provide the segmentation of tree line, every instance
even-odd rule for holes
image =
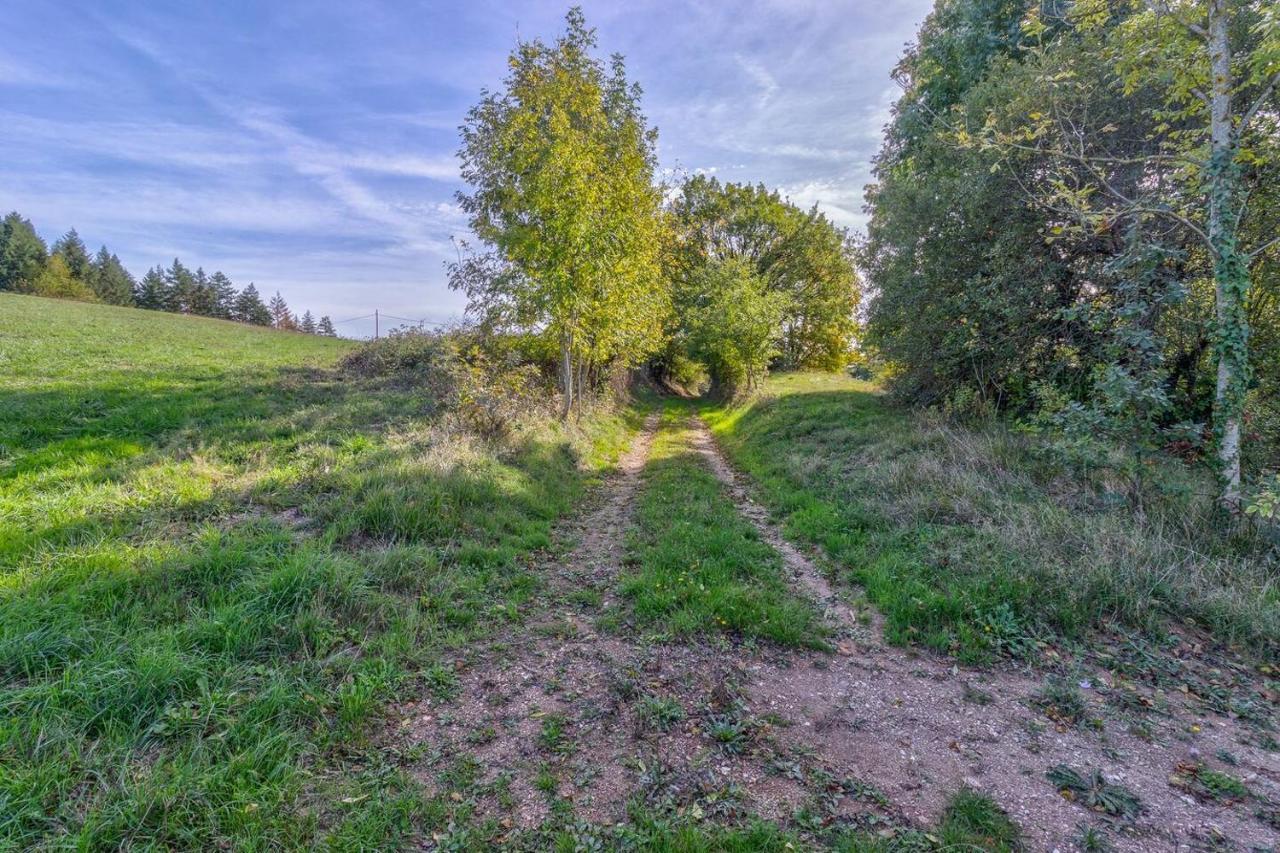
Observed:
[[[466,247],[462,258],[450,267],[450,284],[468,295],[469,312],[483,329],[525,341],[532,355],[556,366],[565,416],[613,371],[645,364],[674,381],[696,384],[704,380],[725,394],[752,388],[771,365],[840,368],[850,360],[860,290],[849,235],[815,209],[801,210],[773,190],[694,176],[672,187],[656,180],[656,135],[640,109],[641,88],[628,80],[622,56],[595,57],[596,36],[576,7],[567,14],[565,32],[553,42],[522,41],[510,57],[508,75],[500,91],[486,92],[462,126],[461,174],[471,188],[457,196],[482,247]]]
[[[1206,455],[1218,472],[1222,505],[1239,510],[1244,481],[1280,467],[1280,102],[1280,6],[1248,0],[939,0],[894,75],[903,88],[879,155],[868,196],[871,221],[860,256],[868,287],[866,342],[892,370],[892,385],[905,399],[964,412],[998,411],[1073,439],[1082,456],[1105,460],[1104,442],[1131,447],[1130,473],[1141,474],[1143,453],[1169,447]]]
[[[239,291],[221,270],[209,275],[201,268],[191,269],[176,258],[167,268],[157,264],[138,281],[105,246],[92,256],[74,228],[48,246],[27,219],[13,211],[0,222],[0,290],[217,318],[255,325],[334,337],[337,333],[328,315],[316,319],[309,310],[297,317],[278,292],[265,303],[253,282]]]

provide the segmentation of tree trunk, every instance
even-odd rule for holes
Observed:
[[[574,393],[574,376],[571,352],[571,337],[567,333],[561,337],[561,369],[563,396],[563,403],[561,415],[561,420],[567,420],[573,407]]]
[[[1233,514],[1241,510],[1241,425],[1248,381],[1248,325],[1245,309],[1249,281],[1246,261],[1238,245],[1238,217],[1240,173],[1236,158],[1236,137],[1231,114],[1232,81],[1230,60],[1228,0],[1210,0],[1208,30],[1211,77],[1209,95],[1210,117],[1210,138],[1208,235],[1214,254],[1214,270],[1216,317],[1214,339],[1218,363],[1213,416],[1222,506]]]

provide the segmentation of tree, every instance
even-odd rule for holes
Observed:
[[[296,328],[296,322],[286,302],[278,291],[270,301],[268,308],[273,326],[278,329],[291,329]]]
[[[1249,334],[1251,267],[1280,242],[1273,233],[1259,238],[1249,247],[1240,241],[1251,232],[1245,170],[1258,174],[1280,163],[1275,114],[1280,102],[1280,13],[1273,5],[1239,0],[1132,0],[1118,5],[1104,0],[1078,0],[1065,16],[1113,66],[1115,84],[1127,97],[1149,92],[1157,99],[1143,149],[1121,160],[1107,142],[1112,127],[1073,120],[1058,108],[1060,94],[1076,87],[1070,77],[1053,77],[1043,114],[1012,134],[988,133],[989,144],[1035,146],[1048,153],[1054,166],[1055,200],[1063,207],[1078,212],[1085,228],[1137,217],[1164,219],[1184,229],[1207,253],[1212,270],[1214,315],[1211,336],[1217,366],[1212,409],[1221,504],[1235,514],[1241,510],[1241,430],[1251,373]],[[1144,176],[1128,186],[1109,179],[1119,165],[1129,165]],[[1060,175],[1088,170],[1088,178],[1069,183]],[[1029,30],[1037,35],[1047,26],[1037,16]]]
[[[0,223],[0,289],[24,292],[32,290],[46,263],[48,252],[44,241],[38,236],[30,222],[15,211],[8,214]]]
[[[568,12],[566,32],[551,46],[538,40],[520,44],[510,57],[510,70],[501,92],[487,93],[469,113],[462,129],[462,174],[473,190],[458,197],[473,230],[493,251],[451,266],[451,285],[467,293],[470,309],[490,324],[537,333],[558,347],[565,418],[591,372],[607,364],[637,364],[658,347],[670,299],[661,275],[660,252],[664,229],[661,213],[661,191],[653,182],[656,137],[639,110],[639,88],[627,82],[623,58],[615,55],[608,67],[590,55],[597,42],[577,7]]]
[[[269,326],[273,324],[273,317],[271,312],[262,301],[254,284],[250,283],[236,298],[232,312],[232,319],[245,323],[262,326]]]
[[[134,291],[136,283],[133,277],[125,268],[117,256],[109,252],[104,244],[100,249],[91,264],[90,286],[99,300],[110,304],[130,306],[134,304]]]
[[[677,229],[675,276],[686,277],[705,263],[740,257],[751,262],[770,290],[784,295],[782,355],[789,366],[837,369],[844,366],[851,345],[860,288],[846,232],[834,225],[815,208],[805,212],[762,185],[721,184],[717,179],[697,176],[687,180],[671,206]]]
[[[317,329],[316,322],[310,310],[304,312],[299,325],[299,330],[308,334],[317,334]]]
[[[210,278],[210,285],[212,289],[213,301],[212,316],[227,319],[231,318],[237,295],[236,290],[231,280],[220,271],[216,271]]]
[[[163,268],[158,265],[148,270],[136,288],[134,296],[134,301],[137,307],[152,310],[165,310],[167,302],[167,287]]]
[[[89,287],[92,277],[92,263],[87,248],[75,229],[73,228],[54,243],[51,250],[53,254],[61,255],[72,278]]]
[[[325,315],[320,318],[317,329],[317,333],[326,337],[337,337],[336,330],[329,316]]]
[[[62,253],[55,253],[49,259],[40,275],[35,282],[33,292],[40,296],[91,301],[95,300],[94,293],[87,284],[73,276]]]
[[[766,281],[744,257],[710,261],[697,269],[678,306],[686,331],[688,349],[693,357],[707,366],[715,391],[729,395],[753,389],[766,372],[769,362],[777,353],[786,301],[782,293],[769,289]]]
[[[193,306],[197,303],[196,288],[196,276],[176,258],[165,274],[165,293],[164,310],[176,313],[193,313]]]

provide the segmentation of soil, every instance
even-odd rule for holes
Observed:
[[[784,649],[719,637],[697,642],[652,642],[626,626],[614,594],[625,556],[625,538],[657,421],[652,417],[587,512],[560,525],[558,541],[572,544],[545,564],[546,588],[536,617],[461,661],[459,690],[445,698],[425,696],[399,707],[388,740],[403,754],[421,755],[409,767],[430,789],[444,792],[451,768],[474,761],[477,819],[491,818],[511,834],[536,827],[568,802],[577,818],[600,824],[622,822],[631,800],[709,820],[755,815],[807,829],[840,822],[882,833],[935,824],[951,794],[965,785],[991,796],[1020,826],[1029,850],[1077,850],[1083,826],[1096,827],[1116,850],[1276,849],[1280,834],[1254,814],[1267,803],[1280,803],[1280,753],[1268,751],[1256,721],[1210,710],[1191,695],[1126,681],[1093,660],[1057,661],[1057,667],[961,669],[945,659],[884,643],[878,615],[863,602],[840,595],[817,557],[790,544],[697,420],[690,439],[744,516],[781,556],[797,587],[820,607],[833,633],[833,652]],[[1065,795],[1046,779],[1046,770],[1061,763],[1086,775],[1094,769],[1139,797],[1143,810],[1134,818],[1111,817]],[[1198,766],[1224,771],[1245,782],[1252,798],[1220,803],[1192,784]],[[1071,714],[1037,701],[1053,668],[1085,702]]]

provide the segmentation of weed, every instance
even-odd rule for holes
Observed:
[[[1052,675],[1043,687],[1032,699],[1032,704],[1043,712],[1045,716],[1057,723],[1073,725],[1079,725],[1087,719],[1088,707],[1086,701],[1078,688],[1068,680]]]
[[[1060,764],[1051,768],[1045,775],[1066,799],[1079,802],[1088,808],[1113,816],[1131,819],[1137,816],[1143,809],[1139,798],[1125,787],[1106,781],[1099,769],[1094,769],[1082,774],[1066,765]]]
[[[550,713],[543,716],[538,740],[540,748],[559,755],[564,755],[573,751],[574,747],[568,735],[569,720],[566,715],[559,713]]]
[[[962,699],[967,702],[980,706],[985,706],[990,704],[995,700],[991,693],[975,686],[966,680],[962,685]]]
[[[642,724],[650,729],[666,733],[685,718],[685,711],[681,704],[674,698],[662,696],[647,696],[637,705],[637,714]]]
[[[736,754],[743,752],[748,746],[750,731],[749,727],[737,714],[713,714],[708,717],[704,726],[704,732],[717,746],[726,752]]]
[[[1243,801],[1251,797],[1251,793],[1241,780],[1225,772],[1214,770],[1201,763],[1185,763],[1178,766],[1170,777],[1170,784],[1188,791],[1200,799],[1224,804]]]

